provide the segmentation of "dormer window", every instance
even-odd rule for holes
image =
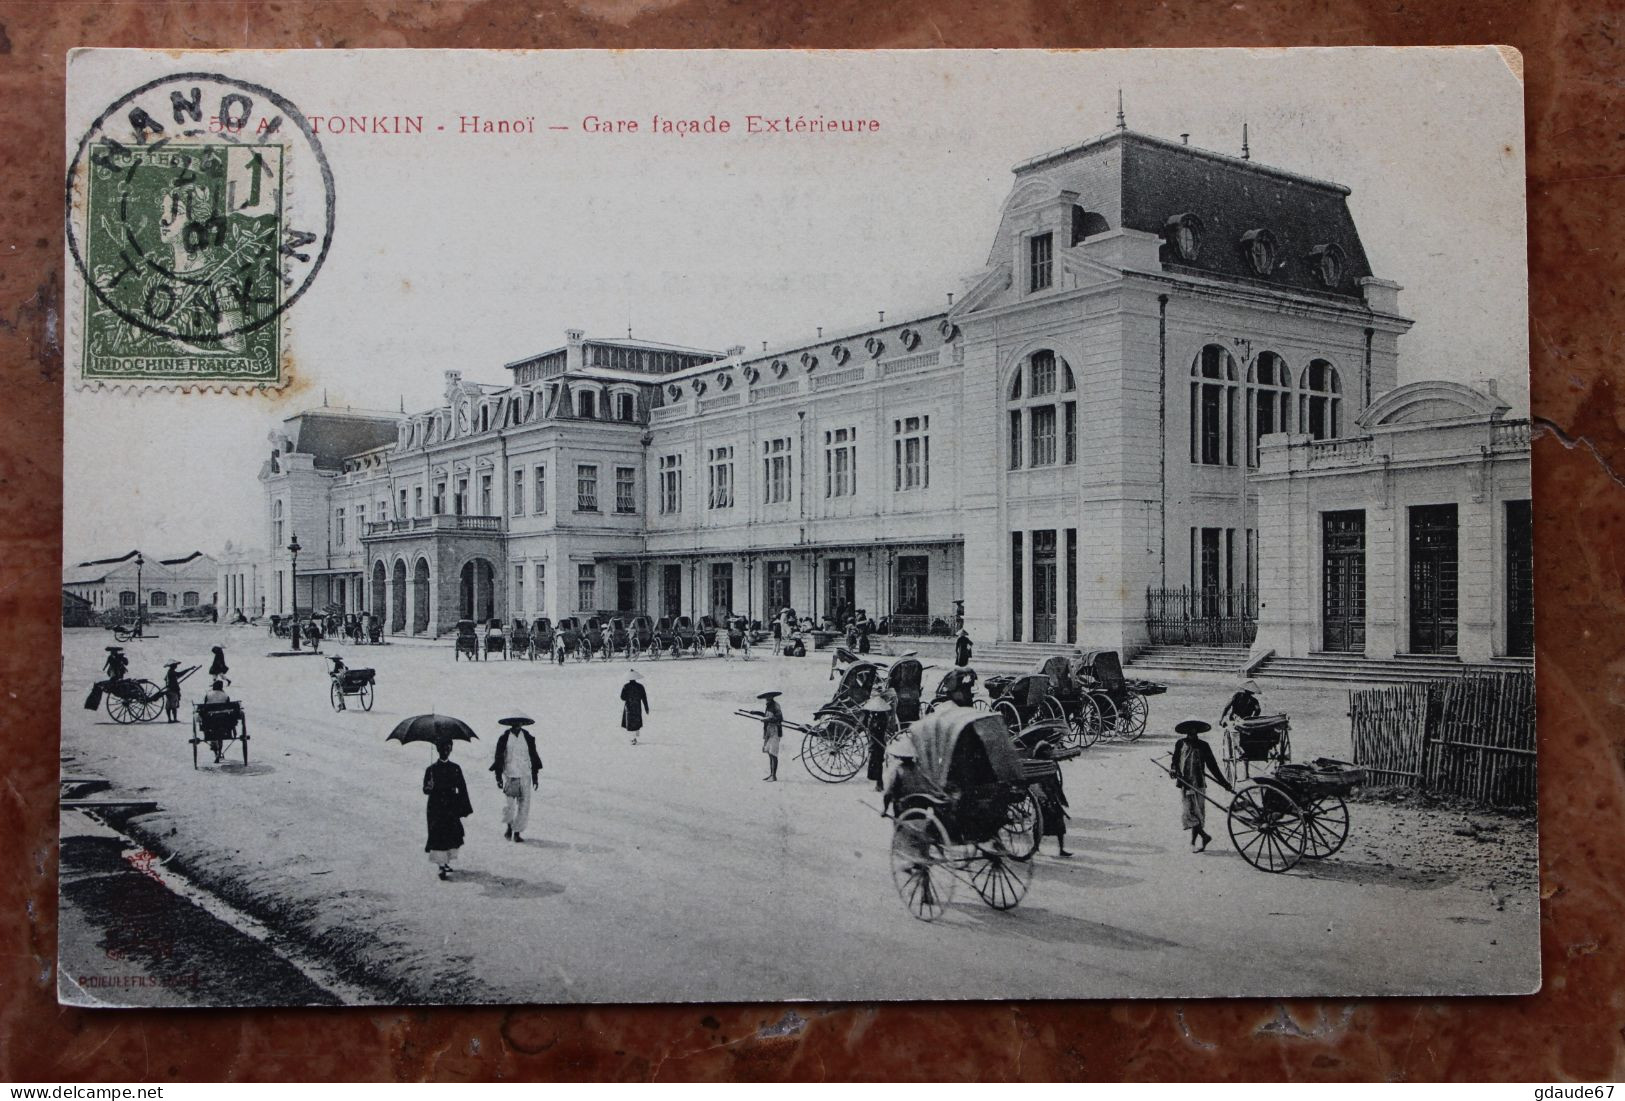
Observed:
[[[1186,263],[1194,263],[1199,255],[1204,227],[1202,222],[1195,214],[1183,213],[1169,219],[1164,228],[1165,239],[1179,260]]]
[[[1276,261],[1277,249],[1275,236],[1267,229],[1251,230],[1242,236],[1242,244],[1248,262],[1255,274],[1267,277],[1273,273]]]
[[[617,406],[616,413],[617,419],[623,422],[631,422],[635,420],[635,400],[633,395],[628,393],[619,393],[616,399]]]
[[[596,419],[595,394],[590,390],[583,389],[576,394],[577,416],[588,419]]]
[[[1311,251],[1310,257],[1317,280],[1327,289],[1335,289],[1342,284],[1347,269],[1345,252],[1336,243],[1318,246]]]
[[[1030,293],[1048,289],[1053,283],[1053,236],[1050,232],[1030,236],[1028,243],[1028,289]]]

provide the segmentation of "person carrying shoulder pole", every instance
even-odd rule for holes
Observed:
[[[1206,778],[1209,774],[1222,787],[1233,794],[1234,789],[1221,772],[1210,745],[1200,736],[1212,730],[1211,723],[1190,716],[1175,726],[1175,732],[1182,736],[1175,746],[1170,770],[1181,792],[1182,827],[1191,830],[1191,842],[1197,852],[1204,851],[1213,838],[1205,831],[1206,799]]]

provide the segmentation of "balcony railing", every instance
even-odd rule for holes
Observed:
[[[1148,589],[1146,615],[1149,640],[1152,644],[1233,647],[1250,646],[1256,637],[1258,601],[1256,591],[1247,588],[1229,589],[1180,587],[1171,589]]]
[[[1357,437],[1316,441],[1309,444],[1309,458],[1311,466],[1356,464],[1371,460],[1374,455],[1374,445],[1371,437]]]
[[[1492,444],[1495,448],[1526,449],[1531,445],[1531,426],[1528,420],[1514,420],[1496,423],[1492,429]]]
[[[502,517],[490,515],[470,515],[441,514],[437,515],[367,523],[366,538],[434,531],[462,531],[499,533],[504,530]]]

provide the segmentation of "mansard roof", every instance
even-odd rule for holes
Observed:
[[[397,424],[403,418],[401,414],[323,408],[306,411],[286,419],[287,434],[296,452],[312,455],[315,470],[340,471],[346,458],[387,445],[393,445],[397,438]]]

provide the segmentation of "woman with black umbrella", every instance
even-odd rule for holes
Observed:
[[[427,798],[426,814],[428,834],[425,849],[430,861],[438,865],[440,880],[451,879],[452,866],[464,841],[464,829],[461,819],[472,815],[472,808],[463,774],[459,766],[450,760],[452,742],[448,739],[437,743],[438,760],[430,765],[425,772],[422,789]]]

